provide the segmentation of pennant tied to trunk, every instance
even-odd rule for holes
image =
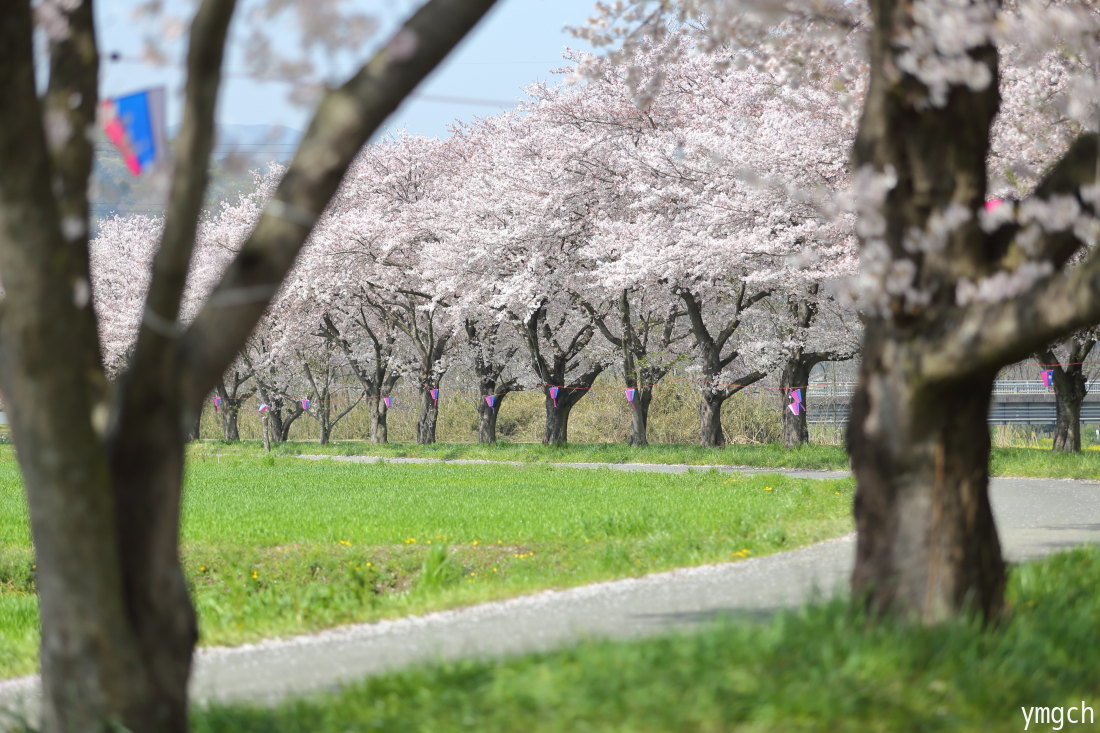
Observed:
[[[386,396],[382,398],[382,399],[387,408],[392,407],[392,397]]]
[[[496,395],[485,395],[484,399],[487,405],[491,408],[495,409]]]
[[[802,389],[795,389],[790,392],[791,403],[787,407],[792,413],[797,416],[805,411],[803,400]]]
[[[311,404],[311,400],[307,399],[302,399],[300,402],[302,409],[307,412],[309,411]]]
[[[625,391],[625,397],[632,407],[635,407],[635,402],[634,402],[636,390],[635,388],[626,388]]]
[[[548,391],[555,409],[557,406],[557,399],[559,388],[555,386],[551,386]]]
[[[261,403],[257,411],[262,415],[266,414],[270,410],[270,406],[265,403]]]
[[[219,412],[222,401],[222,398],[219,396],[215,396],[213,399],[213,405],[215,413]]]
[[[1053,378],[1054,370],[1043,370],[1040,374],[1042,382],[1046,387],[1053,387]]]
[[[430,394],[432,398],[434,404],[438,404],[439,389],[438,388],[430,390]]]

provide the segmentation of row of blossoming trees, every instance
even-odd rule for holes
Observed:
[[[468,377],[458,391],[477,403],[480,440],[495,441],[497,415],[511,392],[537,388],[545,394],[545,443],[565,443],[570,413],[601,374],[616,373],[633,402],[630,443],[645,444],[652,390],[677,366],[699,385],[700,444],[722,446],[721,406],[730,396],[771,376],[785,395],[799,388],[805,405],[810,371],[819,362],[851,358],[859,338],[858,317],[846,292],[855,269],[855,233],[842,194],[851,189],[847,162],[855,130],[854,103],[862,94],[852,58],[831,56],[798,86],[779,84],[777,71],[737,65],[734,55],[668,52],[689,42],[680,36],[636,49],[630,65],[607,67],[585,84],[535,87],[520,110],[458,128],[447,140],[401,137],[374,144],[360,155],[314,232],[277,300],[215,392],[225,439],[236,439],[238,414],[245,399],[256,397],[275,441],[287,439],[292,422],[307,413],[318,422],[322,443],[357,401],[369,408],[372,440],[387,441],[387,398],[402,378],[418,392],[417,442],[434,442],[442,376],[450,370]],[[105,221],[92,249],[107,362],[124,365],[138,327],[148,267],[160,231],[157,219],[130,217]],[[1010,69],[1001,143],[992,152],[997,168],[1018,171],[1001,195],[1035,184],[1035,175],[1021,165],[1069,135]],[[282,172],[275,169],[257,178],[257,190],[204,220],[187,302],[200,302],[250,231]],[[1076,339],[1063,366],[1051,347],[1042,356],[1056,367],[1061,441],[1079,444],[1078,415],[1090,339]],[[805,411],[782,411],[784,443],[794,445],[808,440]],[[636,84],[657,77],[662,83],[640,109]],[[349,379],[361,387],[351,399],[335,397]],[[1055,63],[1048,88],[1065,84]],[[898,271],[888,280],[903,288],[907,273]],[[593,60],[574,56],[578,68]]]
[[[387,397],[401,378],[418,391],[417,442],[434,441],[441,378],[449,371],[469,375],[469,385],[453,388],[478,401],[480,439],[494,441],[496,416],[516,389],[541,389],[546,401],[545,443],[565,443],[570,412],[602,373],[617,373],[633,397],[631,443],[644,444],[653,389],[678,365],[699,386],[701,444],[722,445],[721,407],[730,396],[775,374],[783,389],[804,388],[815,363],[852,356],[858,339],[857,316],[837,303],[835,283],[854,271],[854,241],[849,223],[811,203],[805,192],[847,187],[846,163],[855,121],[823,84],[785,90],[766,74],[751,69],[713,73],[713,58],[700,55],[662,66],[668,83],[644,112],[639,110],[620,74],[589,83],[535,88],[523,109],[462,127],[446,140],[400,137],[371,145],[360,155],[308,242],[289,280],[217,391],[227,439],[234,437],[241,399],[256,393],[277,440],[306,408],[319,423],[323,442],[349,405],[333,398],[339,379],[353,376],[370,412],[374,440],[386,440]],[[91,249],[107,362],[123,365],[141,318],[140,304],[159,224],[154,218],[130,217],[105,221]],[[209,215],[202,224],[189,301],[199,302],[249,232],[282,172],[274,169],[258,179],[257,191]],[[807,440],[805,410],[785,413],[788,443]],[[639,52],[639,64],[655,64],[657,49]]]
[[[95,17],[89,2],[8,2],[0,29],[0,83],[10,101],[0,122],[0,380],[24,479],[38,564],[44,730],[187,731],[187,686],[197,627],[178,553],[185,430],[266,311],[270,316],[246,350],[258,374],[271,366],[255,360],[286,340],[329,328],[332,340],[302,342],[300,349],[369,356],[354,323],[370,324],[381,352],[392,342],[422,358],[428,380],[440,370],[434,345],[471,337],[490,366],[514,346],[547,382],[575,382],[614,360],[595,358],[602,329],[635,348],[622,361],[644,368],[664,331],[644,329],[644,313],[668,314],[690,334],[667,347],[695,356],[701,379],[752,376],[757,345],[784,328],[777,314],[828,278],[802,275],[843,259],[839,253],[795,265],[783,252],[843,249],[844,215],[790,216],[788,212],[826,212],[841,165],[814,172],[838,107],[812,103],[834,81],[867,80],[849,95],[862,108],[851,156],[849,205],[862,263],[858,284],[863,332],[859,380],[848,433],[858,537],[852,591],[870,611],[933,623],[972,612],[994,621],[1004,609],[1005,569],[989,500],[987,413],[997,370],[1100,322],[1100,255],[1095,248],[1100,200],[1100,12],[1086,0],[623,0],[600,4],[587,32],[608,63],[585,63],[594,88],[545,94],[524,116],[478,124],[450,141],[418,146],[432,163],[410,165],[410,141],[370,150],[332,201],[354,157],[387,117],[492,6],[493,0],[429,0],[343,84],[326,89],[289,169],[258,213],[261,196],[199,224],[213,142],[214,110],[234,0],[201,0],[189,33],[187,83],[165,223],[145,222],[145,237],[120,232],[118,251],[95,243],[96,311],[89,307],[88,187],[98,86]],[[326,3],[270,3],[310,9],[303,27],[334,34],[305,53],[334,53],[359,39]],[[682,45],[662,45],[671,25],[687,30],[702,48],[737,50],[693,75]],[[101,293],[110,283],[143,282],[152,248],[156,249],[147,298]],[[1052,107],[1066,129],[1027,123],[1029,110]],[[293,280],[285,278],[320,216],[320,226]],[[105,322],[139,330],[133,351]],[[108,385],[101,352],[125,368]],[[690,114],[695,104],[708,105],[720,123]],[[1019,202],[986,209],[1013,188]],[[624,87],[603,105],[598,89]],[[346,288],[319,287],[346,274]],[[551,267],[575,261],[568,277]]]

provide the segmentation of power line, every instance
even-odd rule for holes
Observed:
[[[476,106],[487,106],[497,108],[510,108],[516,105],[517,101],[507,101],[456,95],[445,95],[417,92],[413,92],[407,96],[416,100],[439,103],[452,104],[460,104]],[[106,59],[113,63],[129,64],[150,67],[167,68],[178,64],[158,63],[134,57],[127,57],[115,52],[107,55]],[[298,79],[274,77],[270,78],[260,78],[244,72],[227,71],[222,73],[222,77],[246,79],[250,79],[258,83],[297,83]],[[535,63],[533,62],[516,62],[520,63]],[[509,62],[499,62],[503,64]]]

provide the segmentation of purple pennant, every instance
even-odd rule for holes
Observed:
[[[1053,386],[1053,378],[1054,370],[1042,370],[1041,373],[1041,379],[1044,385],[1048,387]]]
[[[269,411],[271,407],[265,403],[261,403],[258,409],[258,411],[261,415]]]
[[[311,404],[311,400],[307,399],[302,399],[300,403],[303,410],[308,412],[310,408]]]
[[[557,404],[556,400],[559,392],[559,388],[555,386],[551,386],[549,389],[549,394],[552,400],[553,405],[557,408]]]
[[[216,413],[218,412],[222,402],[222,398],[219,396],[215,396],[213,399],[213,403],[214,409]]]
[[[382,399],[387,408],[392,406],[392,397],[386,396],[382,398]]]
[[[430,393],[433,400],[433,403],[438,404],[439,389],[431,389]]]
[[[491,408],[495,408],[496,395],[484,395],[484,399],[487,405]]]
[[[625,391],[625,396],[628,401],[633,407],[634,403],[635,393],[637,391],[633,388],[626,388]]]
[[[803,403],[802,389],[795,389],[790,392],[791,403],[787,407],[792,413],[797,416],[805,411]]]

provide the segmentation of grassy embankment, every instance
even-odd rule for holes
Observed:
[[[887,624],[869,627],[840,602],[779,614],[766,623],[725,622],[698,634],[684,634],[633,642],[591,642],[563,651],[523,657],[497,663],[474,661],[408,670],[353,685],[341,692],[288,703],[273,710],[225,705],[196,711],[192,729],[197,733],[334,733],[352,730],[462,731],[556,733],[579,731],[699,732],[732,731],[1021,731],[1025,722],[1020,707],[1086,705],[1100,709],[1100,679],[1096,665],[1100,619],[1100,551],[1091,548],[1015,568],[1010,577],[1009,610],[1002,625],[988,629],[967,620],[927,629]],[[1031,730],[1052,730],[1032,719]]]
[[[199,614],[203,644],[230,644],[507,597],[537,590],[771,553],[843,533],[851,528],[851,481],[818,482],[773,475],[738,477],[706,471],[683,475],[643,474],[555,467],[361,465],[270,456],[214,455],[199,449],[192,456],[187,469],[182,538],[185,567]],[[34,671],[38,638],[33,564],[23,492],[10,448],[0,451],[0,678]]]

